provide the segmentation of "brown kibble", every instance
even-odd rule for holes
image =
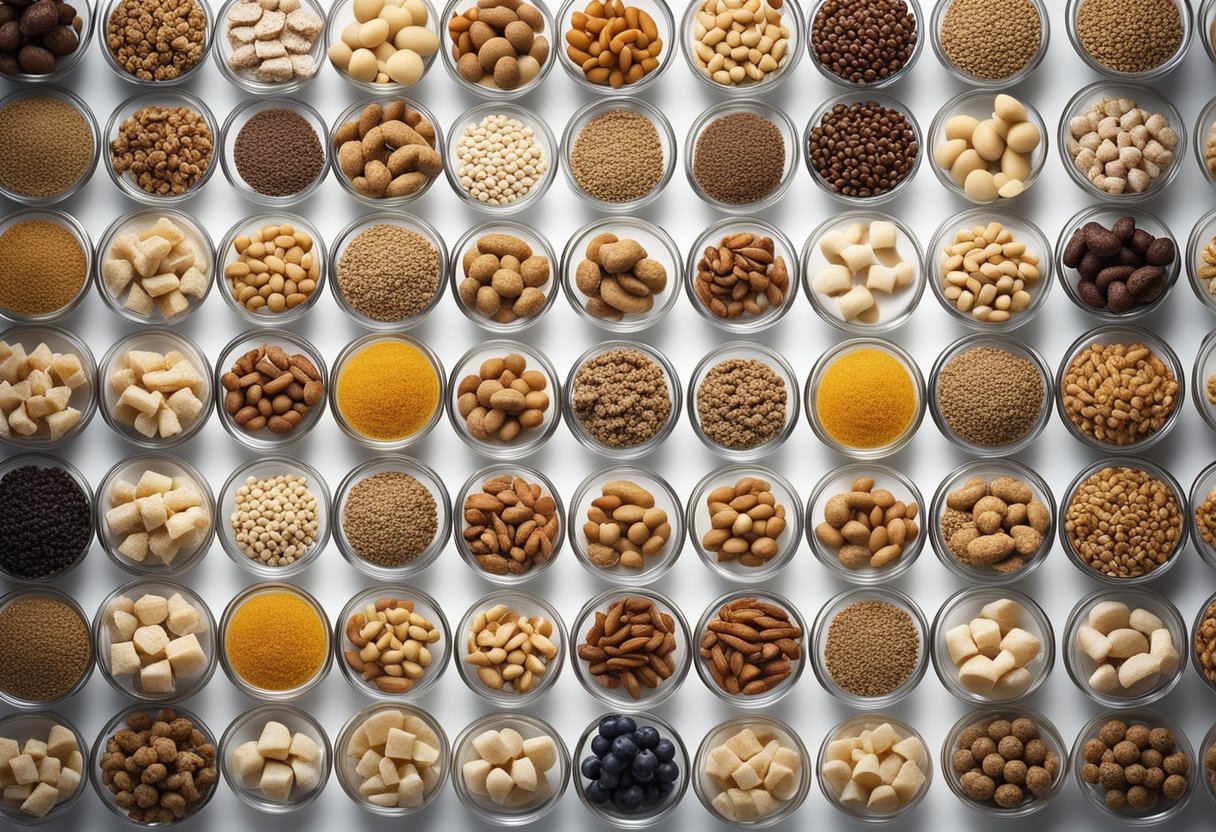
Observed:
[[[1108,746],[1112,747],[1125,738],[1127,730],[1126,724],[1119,720],[1112,720],[1103,724],[1099,732],[1099,739]]]
[[[1019,786],[1012,783],[1005,783],[997,788],[994,793],[993,799],[1001,808],[1013,808],[1017,806],[1022,802],[1023,796],[1023,791]]]

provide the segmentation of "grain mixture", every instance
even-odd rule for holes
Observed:
[[[783,378],[766,363],[755,359],[732,358],[721,361],[710,368],[696,391],[697,414],[702,430],[711,441],[728,449],[741,450],[758,447],[770,441],[780,433],[785,424],[788,393]]]
[[[134,112],[119,125],[117,138],[110,142],[111,164],[118,175],[129,174],[136,187],[153,196],[180,196],[196,186],[204,177],[212,161],[213,137],[211,129],[204,116],[187,106],[170,106],[148,105]]]
[[[196,0],[121,0],[105,22],[104,43],[116,63],[128,74],[145,81],[171,81],[190,71],[204,58],[208,25],[204,10]]]
[[[612,203],[630,202],[644,197],[658,185],[665,171],[664,149],[654,123],[642,113],[626,109],[613,109],[595,117],[580,129],[573,143],[569,159],[570,171],[579,187],[594,199]]]
[[[1174,553],[1183,533],[1182,512],[1170,486],[1146,470],[1132,467],[1106,467],[1094,473],[1079,484],[1065,511],[1064,530],[1069,544],[1080,561],[1092,569],[1112,578],[1134,578],[1142,576],[1164,565]]]
[[[403,321],[420,314],[429,306],[437,293],[440,279],[440,261],[438,249],[426,236],[409,228],[385,223],[377,223],[363,230],[350,241],[338,259],[335,277],[343,298],[359,314],[372,320],[385,323]]]
[[[824,661],[828,673],[834,683],[849,694],[865,698],[885,696],[901,687],[916,670],[920,649],[920,637],[918,629],[911,616],[899,606],[883,600],[865,600],[851,603],[836,613],[830,622],[824,648]]]
[[[1062,379],[1062,399],[1065,415],[1076,429],[1098,442],[1124,446],[1140,442],[1167,426],[1179,402],[1180,386],[1171,368],[1144,343],[1094,343],[1080,351],[1065,369]]]
[[[44,702],[60,698],[68,693],[88,670],[91,654],[89,627],[81,616],[67,603],[50,596],[34,596],[15,599],[0,611],[0,691],[17,699],[35,702]]]
[[[693,158],[693,173],[696,181],[709,197],[717,201],[737,205],[754,203],[766,197],[778,187],[784,174],[786,159],[785,141],[781,130],[770,120],[752,112],[734,112],[719,117],[710,122],[697,137]]]
[[[1090,58],[1110,70],[1121,73],[1141,73],[1151,71],[1167,61],[1176,53],[1182,43],[1183,33],[1181,16],[1173,0],[1083,0],[1077,8],[1075,21],[1078,40]]]
[[[0,186],[16,194],[33,198],[53,197],[66,192],[91,172],[94,142],[89,123],[79,110],[65,99],[49,95],[34,95],[13,101],[0,109]]]
[[[52,314],[70,304],[80,293],[87,279],[86,254],[76,236],[66,227],[57,222],[37,219],[19,221],[9,226],[0,236],[0,308],[10,314],[33,317]]]
[[[663,429],[671,415],[673,407],[671,393],[663,368],[653,359],[637,349],[613,349],[590,358],[579,367],[573,381],[571,395],[573,413],[587,432],[598,442],[610,448],[630,448],[651,440]]]
[[[941,49],[947,60],[962,72],[983,80],[995,80],[1009,78],[1025,68],[1040,49],[1042,37],[1040,15],[1031,0],[951,0],[943,16],[939,33]]]
[[[1045,398],[1044,380],[1036,364],[1031,360],[999,347],[980,346],[968,349],[951,358],[941,369],[936,386],[937,405],[943,421],[957,437],[969,443],[985,447],[999,447],[1013,444],[1031,432],[1039,418]]]
[[[429,488],[410,474],[400,471],[385,471],[362,478],[352,486],[342,510],[342,529],[348,543],[357,556],[376,566],[391,568],[404,566],[422,554],[431,544],[438,531],[437,503]]]

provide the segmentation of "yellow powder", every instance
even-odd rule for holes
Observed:
[[[343,368],[337,380],[336,395],[337,404],[342,416],[355,431],[373,440],[388,441],[404,439],[418,432],[428,423],[439,405],[440,381],[427,355],[411,344],[400,341],[381,341],[370,345],[353,355]]]
[[[267,592],[250,597],[235,611],[226,630],[225,651],[232,668],[244,681],[260,689],[278,691],[296,688],[312,679],[324,664],[328,647],[326,627],[311,605],[298,596],[288,592]]]
[[[815,407],[820,423],[829,436],[846,447],[861,449],[878,448],[892,443],[902,436],[913,420],[916,412],[916,393],[912,379],[901,362],[885,351],[873,348],[859,348],[840,356],[823,373],[815,397]]]

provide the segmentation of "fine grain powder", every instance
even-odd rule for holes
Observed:
[[[579,187],[592,197],[603,202],[620,203],[636,200],[651,192],[662,178],[665,170],[663,148],[656,126],[645,116],[632,110],[618,109],[606,112],[589,121],[577,134],[570,155],[570,170]]]
[[[939,412],[951,431],[966,442],[986,447],[999,447],[1017,442],[1030,432],[1039,418],[1045,395],[1042,377],[1033,361],[998,347],[975,347],[956,355],[943,366],[936,385],[936,395]]]
[[[828,674],[837,685],[850,694],[861,697],[884,696],[898,689],[912,674],[916,668],[920,647],[919,633],[910,615],[898,606],[885,601],[870,600],[855,602],[841,609],[830,621],[824,651],[824,659]]]
[[[82,617],[68,604],[54,597],[21,597],[0,610],[0,690],[12,697],[28,701],[46,702],[68,694],[88,668],[91,650],[89,629]]]
[[[0,185],[12,192],[34,198],[50,197],[67,191],[89,172],[94,149],[93,137],[87,121],[75,107],[60,98],[35,95],[14,101],[0,109]]]
[[[1116,72],[1140,73],[1152,70],[1169,60],[1179,49],[1183,36],[1180,14],[1173,0],[1082,0],[1076,13],[1076,31],[1082,47],[1094,61]]]
[[[365,477],[352,486],[343,509],[342,530],[350,546],[360,558],[381,567],[400,567],[412,561],[424,552],[436,535],[438,527],[437,504],[429,489],[410,474],[397,471],[387,471]]]
[[[576,372],[571,393],[574,414],[588,433],[600,443],[613,448],[627,448],[639,445],[651,439],[661,431],[671,414],[672,406],[670,390],[661,366],[637,349],[613,349],[588,359]]]
[[[820,123],[811,130],[808,142],[808,155],[813,168],[823,182],[832,192],[850,197],[868,198],[884,194],[898,186],[913,170],[920,149],[915,130],[903,112],[874,102],[859,102],[851,104],[840,103],[824,114]]]
[[[337,264],[336,277],[342,296],[356,312],[375,321],[396,322],[410,318],[424,311],[436,295],[440,276],[438,251],[428,238],[413,230],[395,225],[381,223],[370,226],[354,237],[341,254]]]
[[[11,469],[0,481],[0,568],[17,578],[31,580],[48,577],[67,568],[85,555],[92,534],[88,497],[72,477],[64,468],[28,465]]]
[[[38,316],[50,314],[71,303],[81,291],[87,278],[85,252],[73,233],[59,223],[43,220],[23,220],[12,225],[0,235],[0,309],[20,316]]]
[[[765,363],[754,359],[727,359],[711,367],[698,389],[696,396],[697,413],[702,430],[710,440],[723,447],[736,450],[758,447],[770,441],[781,431],[786,419],[787,391],[781,376]]]
[[[951,64],[962,72],[981,79],[992,80],[1007,78],[1021,71],[1034,57],[1041,45],[1041,18],[1031,0],[952,0],[941,20],[940,39],[942,51]]]
[[[306,118],[291,110],[283,108],[269,108],[254,114],[239,130],[234,143],[233,154],[237,170],[241,178],[256,192],[268,196],[287,196],[298,193],[310,185],[320,174],[324,165],[324,156],[317,132]]]
[[[694,154],[693,170],[696,181],[711,198],[728,204],[749,204],[763,199],[779,185],[785,168],[786,154],[784,138],[779,128],[769,120],[753,113],[740,112],[723,115],[709,123],[697,138]]]

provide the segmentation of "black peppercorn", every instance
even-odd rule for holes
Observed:
[[[64,468],[24,465],[8,472],[0,480],[0,569],[18,578],[30,580],[44,578],[68,568],[87,552],[91,536],[90,507],[88,497],[69,473]]]

